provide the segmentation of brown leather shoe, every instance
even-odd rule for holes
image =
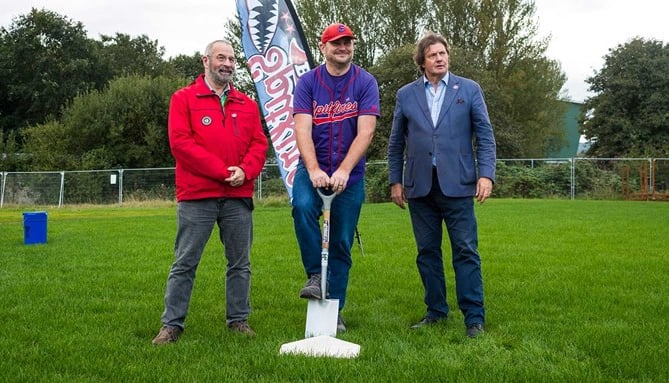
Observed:
[[[233,331],[234,331],[250,336],[254,336],[256,335],[254,331],[253,331],[246,320],[243,320],[239,321],[235,321],[228,324],[228,328]]]
[[[166,326],[162,326],[157,336],[153,339],[152,343],[155,345],[161,345],[176,342],[184,330],[178,327]]]

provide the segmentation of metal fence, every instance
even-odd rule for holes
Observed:
[[[510,198],[616,199],[645,200],[669,200],[669,158],[542,158],[536,159],[498,159],[497,176],[493,197]],[[29,205],[52,206],[83,204],[121,204],[129,202],[156,200],[175,200],[174,168],[143,168],[76,171],[14,172],[1,172],[0,207]],[[366,189],[368,202],[381,202],[389,200],[389,188],[387,184],[387,164],[384,160],[367,163]],[[288,198],[277,164],[267,163],[256,183],[256,199]]]
[[[515,198],[559,198],[582,199],[617,199],[640,200],[669,200],[669,158],[590,158],[576,157],[574,158],[528,159],[504,159],[498,160],[496,183],[494,189],[494,195]]]

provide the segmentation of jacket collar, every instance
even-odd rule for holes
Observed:
[[[217,94],[213,93],[211,89],[207,83],[206,83],[204,74],[199,75],[192,84],[195,88],[198,97],[212,96],[219,97]],[[243,103],[244,99],[241,92],[238,91],[230,81],[229,86],[229,90],[227,98],[229,101],[233,101]]]
[[[437,122],[437,126],[445,116],[448,110],[455,100],[455,98],[460,86],[460,78],[449,72],[448,81],[440,114]],[[418,105],[425,115],[426,119],[431,122],[432,120],[425,93],[425,77],[422,76],[415,81],[414,80],[413,87],[415,92],[415,96],[418,102]]]

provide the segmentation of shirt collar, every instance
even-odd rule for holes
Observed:
[[[447,86],[449,78],[450,72],[447,72],[443,78],[439,81],[445,86]],[[429,84],[431,84],[427,78],[425,74],[423,77],[424,85],[426,86]]]
[[[227,82],[226,86],[220,94],[216,93],[215,89],[210,85],[205,76],[204,79],[206,85],[208,86],[212,93],[216,94],[220,97],[224,97],[223,96],[228,94],[230,90],[230,84],[228,83]]]

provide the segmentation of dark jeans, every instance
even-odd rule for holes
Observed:
[[[333,299],[339,299],[339,306],[340,310],[344,307],[349,276],[349,272],[352,265],[351,251],[355,232],[365,195],[364,179],[349,186],[332,201],[330,225],[328,279],[329,289],[328,296]],[[293,186],[292,213],[297,241],[300,248],[302,260],[307,277],[313,274],[321,274],[321,259],[322,237],[319,218],[322,213],[323,203],[312,184],[307,171],[300,161],[297,168]]]
[[[437,318],[448,316],[449,308],[446,297],[446,289],[442,251],[442,220],[446,224],[452,251],[452,262],[455,274],[455,284],[458,305],[464,316],[465,324],[484,323],[485,315],[483,287],[480,256],[477,249],[478,245],[477,224],[474,212],[474,201],[472,197],[458,198],[451,198],[442,194],[435,175],[431,191],[426,197],[409,199],[409,207],[418,253],[416,262],[425,291],[425,301],[428,317]]]
[[[251,275],[250,254],[253,226],[251,201],[237,198],[228,199],[209,199],[193,201],[183,201],[177,204],[177,233],[175,243],[175,260],[169,273],[165,297],[165,310],[162,316],[162,324],[183,328],[191,297],[196,271],[206,244],[210,237],[215,223],[219,226],[219,238],[224,247],[227,262],[226,283],[226,323],[247,319],[250,313],[250,279]]]

